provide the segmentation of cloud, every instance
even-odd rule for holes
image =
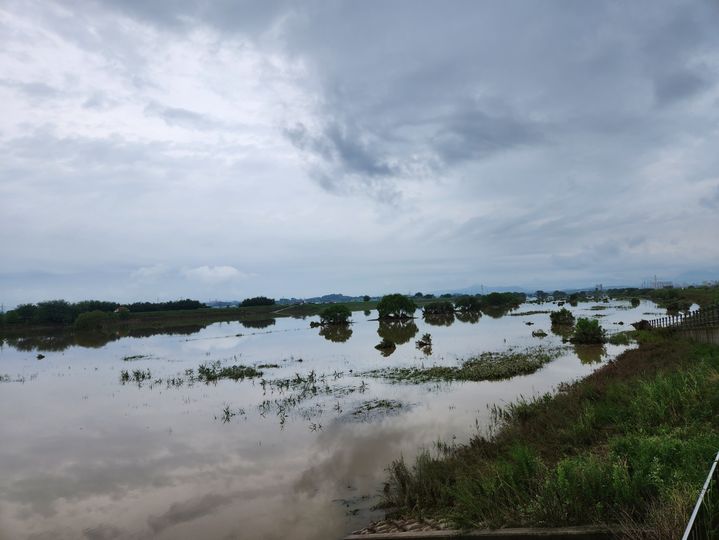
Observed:
[[[194,268],[186,269],[182,271],[183,275],[189,279],[202,281],[202,282],[214,284],[248,278],[248,275],[231,266],[208,266],[207,265]]]
[[[145,109],[145,113],[152,116],[156,116],[164,120],[170,126],[178,126],[191,129],[206,130],[221,128],[225,125],[223,123],[208,116],[186,109],[178,107],[169,107],[161,105],[156,101],[147,105]]]
[[[141,267],[131,272],[131,278],[139,280],[152,280],[160,278],[167,275],[170,271],[169,267],[163,264],[156,264],[154,265]]]
[[[4,79],[0,79],[0,86],[3,86],[7,88],[16,89],[26,96],[32,99],[50,99],[59,97],[63,94],[59,90],[43,82],[33,81],[35,82],[26,82]]]
[[[401,0],[370,9],[361,2],[234,2],[82,0],[77,3],[9,3],[1,8],[0,31],[6,40],[0,56],[4,113],[0,123],[0,242],[4,247],[0,291],[5,302],[42,299],[41,295],[83,294],[85,284],[95,284],[94,296],[125,295],[122,299],[323,294],[329,288],[359,294],[426,287],[448,280],[455,289],[477,281],[522,283],[538,276],[568,275],[563,265],[572,265],[571,285],[649,275],[665,264],[681,272],[710,267],[719,250],[709,231],[717,229],[714,192],[705,187],[717,169],[719,77],[719,8],[714,4],[642,0],[620,10],[610,3],[554,3],[513,5],[500,2],[417,3]],[[218,260],[229,268],[263,269],[250,280],[206,264]],[[585,256],[603,242],[625,246],[604,259]],[[647,240],[634,249],[623,245],[627,230]],[[159,261],[170,270],[153,279]]]

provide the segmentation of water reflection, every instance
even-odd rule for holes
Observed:
[[[349,324],[328,324],[321,327],[319,331],[319,335],[323,336],[326,340],[337,343],[342,343],[347,341],[352,337],[353,332]]]
[[[593,364],[601,362],[607,353],[605,346],[601,345],[584,345],[574,344],[574,352],[583,364]]]
[[[456,319],[460,321],[460,322],[474,324],[478,323],[481,317],[481,313],[476,311],[462,311],[456,313]]]
[[[380,321],[378,330],[377,331],[378,335],[385,340],[390,341],[397,345],[405,344],[414,338],[419,331],[418,327],[412,319],[407,321]]]
[[[120,329],[114,332],[100,332],[96,331],[76,332],[70,330],[47,333],[18,336],[4,336],[3,338],[6,344],[20,351],[29,352],[33,351],[52,352],[62,352],[74,346],[97,349],[124,338],[140,338],[161,335],[190,335],[198,333],[211,323],[207,325],[187,325],[175,327],[143,329]]]
[[[276,319],[272,318],[267,319],[244,321],[240,321],[243,327],[250,329],[263,329],[272,326],[276,324]]]
[[[512,307],[499,307],[487,306],[482,309],[482,312],[492,318],[496,319],[501,318],[511,311]]]
[[[455,321],[455,317],[454,313],[447,313],[443,314],[425,314],[423,318],[425,322],[429,325],[434,326],[443,326],[448,327],[452,325]]]
[[[574,329],[573,325],[566,325],[552,324],[550,329],[553,334],[558,336],[564,339],[569,339],[573,333]]]

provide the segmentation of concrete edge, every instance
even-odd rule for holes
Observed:
[[[490,530],[482,529],[466,531],[454,530],[415,531],[384,533],[377,533],[357,535],[352,534],[345,537],[344,540],[399,540],[452,539],[456,540],[480,538],[486,540],[520,540],[541,538],[548,539],[562,539],[605,540],[613,538],[614,534],[611,528],[603,526],[577,526],[573,527],[545,528],[511,528]]]

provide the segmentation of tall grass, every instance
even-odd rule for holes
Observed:
[[[501,424],[492,437],[478,437],[437,457],[423,452],[411,467],[401,460],[391,465],[384,503],[402,513],[449,517],[461,527],[551,526],[610,523],[623,524],[630,537],[680,537],[709,466],[719,446],[719,347],[693,344],[665,337],[628,352],[586,379],[568,387],[556,395],[520,402],[504,409],[496,416]]]

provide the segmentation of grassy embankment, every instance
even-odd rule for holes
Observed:
[[[630,537],[655,538],[679,538],[719,445],[719,347],[693,343],[657,331],[637,334],[641,347],[628,351],[587,378],[564,388],[558,394],[519,402],[496,412],[500,426],[489,439],[478,435],[467,444],[443,450],[437,457],[423,452],[411,467],[402,461],[391,464],[384,504],[402,514],[447,518],[462,527],[554,526],[588,524],[619,524]]]

